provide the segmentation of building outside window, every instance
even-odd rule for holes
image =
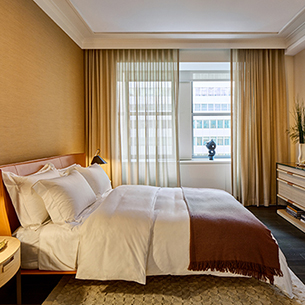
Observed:
[[[183,82],[189,82],[191,87],[191,106],[193,147],[192,148],[192,158],[208,158],[208,150],[205,143],[213,139],[216,144],[216,154],[214,158],[230,158],[231,152],[231,92],[230,67],[230,63],[202,63],[182,63],[180,70],[180,74]]]
[[[230,127],[230,113],[231,109],[230,104],[230,81],[217,81],[209,80],[207,81],[192,81],[192,109],[193,109],[192,113],[193,121],[195,122],[193,130],[193,137],[197,139],[197,145],[194,145],[193,150],[193,157],[206,157],[208,153],[205,143],[213,139],[216,144],[216,157],[230,157],[231,148],[230,147],[230,136],[231,132]]]

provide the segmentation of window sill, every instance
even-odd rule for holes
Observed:
[[[180,160],[180,163],[181,165],[186,164],[231,164],[231,159],[229,158],[224,158],[222,159],[216,159],[212,160],[206,159],[196,159],[184,160]]]

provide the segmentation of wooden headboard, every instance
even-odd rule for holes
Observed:
[[[43,167],[46,163],[50,162],[54,164],[56,168],[63,168],[76,163],[86,167],[86,158],[85,153],[79,153],[77,154],[72,154],[52,157],[34,160],[12,164],[4,165],[0,165],[0,236],[10,236],[20,225],[20,224],[8,193],[2,179],[2,171],[7,171],[12,172],[18,175],[24,176],[29,175],[37,171]]]

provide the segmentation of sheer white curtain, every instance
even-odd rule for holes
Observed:
[[[231,57],[232,87],[232,173],[233,195],[245,205],[261,205],[268,206],[276,203],[276,162],[283,162],[288,160],[287,112],[287,106],[285,72],[285,57],[284,50],[232,50]]]
[[[108,171],[113,186],[124,184],[139,184],[159,186],[180,186],[180,181],[178,143],[177,135],[178,99],[178,50],[87,50],[86,55],[87,65],[86,69],[87,143],[89,155],[93,153],[96,148],[100,148],[103,156],[109,162]]]
[[[117,84],[116,111],[118,115],[118,135],[116,151],[116,159],[120,161],[122,180],[122,184],[140,184],[160,186],[175,186],[180,185],[177,140],[177,112],[178,72],[178,52],[174,50],[123,50],[120,54],[117,64]]]

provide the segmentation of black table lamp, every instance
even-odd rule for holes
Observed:
[[[107,164],[107,162],[99,156],[100,150],[101,149],[98,149],[95,154],[91,162],[91,165],[95,163],[100,164]]]

